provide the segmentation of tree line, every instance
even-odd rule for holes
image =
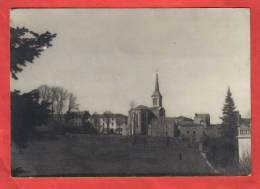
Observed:
[[[70,92],[66,89],[60,86],[56,86],[40,85],[37,90],[39,91],[39,102],[46,102],[51,113],[60,115],[61,114],[68,113],[79,110],[79,105],[77,102],[77,97],[71,92]]]

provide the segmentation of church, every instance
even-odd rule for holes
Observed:
[[[130,109],[128,115],[128,127],[129,135],[137,135],[158,136],[174,136],[174,119],[168,118],[166,118],[165,114],[165,110],[163,106],[163,98],[161,92],[160,94],[159,84],[158,73],[156,73],[155,86],[154,92],[153,93],[151,97],[152,103],[152,107],[148,107],[143,105],[140,105],[136,107]]]

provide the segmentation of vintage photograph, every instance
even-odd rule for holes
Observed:
[[[10,91],[11,101],[11,173],[13,177],[82,177],[105,176],[221,176],[238,175],[251,176],[251,126],[250,87],[250,9],[241,8],[95,8],[78,9],[74,8],[60,9],[37,9],[12,9],[10,13],[10,77],[11,87]]]

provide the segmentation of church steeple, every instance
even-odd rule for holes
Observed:
[[[162,96],[159,89],[159,84],[158,73],[156,73],[155,88],[155,89],[152,96],[153,106],[155,107],[162,106]]]
[[[158,77],[158,73],[157,71],[156,76],[155,87],[155,91],[161,92],[159,90],[159,84]]]

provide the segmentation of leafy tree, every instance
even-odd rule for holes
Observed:
[[[77,111],[79,108],[79,104],[77,103],[77,99],[75,95],[71,93],[67,90],[62,87],[58,86],[54,86],[42,85],[38,87],[38,89],[40,93],[40,101],[43,101],[48,102],[50,106],[48,107],[50,108],[52,113],[55,113],[59,115],[66,112],[71,113],[69,112]]]
[[[39,57],[44,50],[44,49],[48,48],[52,46],[51,42],[56,36],[56,34],[53,34],[47,31],[47,32],[40,34],[34,32],[24,27],[20,28],[21,27],[17,27],[15,28],[11,27],[10,32],[11,36],[10,43],[11,41],[10,47],[11,45],[11,75],[13,79],[18,79],[17,74],[17,73],[21,72],[26,65],[26,63],[33,63],[35,57]]]
[[[79,108],[79,104],[77,104],[77,98],[74,94],[70,93],[69,92],[68,103],[68,112],[75,111],[73,110],[78,110]]]

